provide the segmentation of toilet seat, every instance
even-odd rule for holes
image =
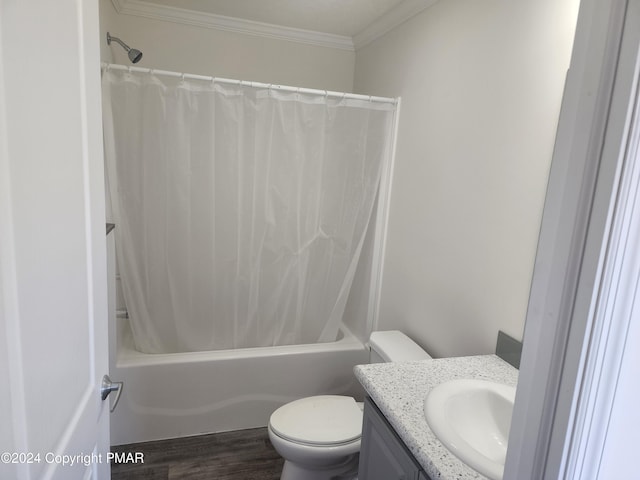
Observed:
[[[271,416],[269,426],[273,433],[288,441],[303,445],[316,446],[337,446],[360,441],[362,429],[362,411],[352,397],[332,395],[323,395],[304,398],[289,403],[276,410]]]

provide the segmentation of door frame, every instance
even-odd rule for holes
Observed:
[[[524,335],[523,353],[504,476],[505,480],[574,479],[597,478],[600,460],[607,441],[607,428],[617,387],[615,380],[625,365],[624,346],[627,341],[637,280],[635,245],[628,240],[640,235],[640,214],[633,204],[639,185],[637,149],[640,143],[636,116],[640,42],[640,2],[636,0],[581,0],[574,46],[564,94],[535,265]]]

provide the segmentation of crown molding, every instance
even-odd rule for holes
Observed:
[[[277,39],[319,46],[354,51],[354,45],[351,37],[282,26],[213,14],[151,3],[141,0],[111,0],[118,13],[206,28],[216,29],[238,33]]]
[[[353,43],[356,50],[365,46],[387,33],[391,30],[408,20],[412,17],[435,4],[439,0],[405,0],[381,17],[376,20],[362,31],[353,37]]]

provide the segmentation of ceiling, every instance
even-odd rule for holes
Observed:
[[[376,20],[390,12],[405,0],[146,0],[146,3],[165,6],[209,14],[229,17],[287,27],[344,36],[353,37],[363,31]]]
[[[236,32],[353,51],[373,41],[428,7],[434,4],[439,0],[111,0],[118,13],[144,17],[194,26],[226,30]]]

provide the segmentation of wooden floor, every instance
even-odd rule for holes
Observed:
[[[283,460],[274,450],[269,440],[266,428],[247,430],[134,444],[112,447],[114,453],[132,453],[131,458],[135,458],[136,453],[144,453],[144,464],[124,463],[112,463],[112,480],[174,480],[178,479],[191,480],[279,480],[282,468]]]

